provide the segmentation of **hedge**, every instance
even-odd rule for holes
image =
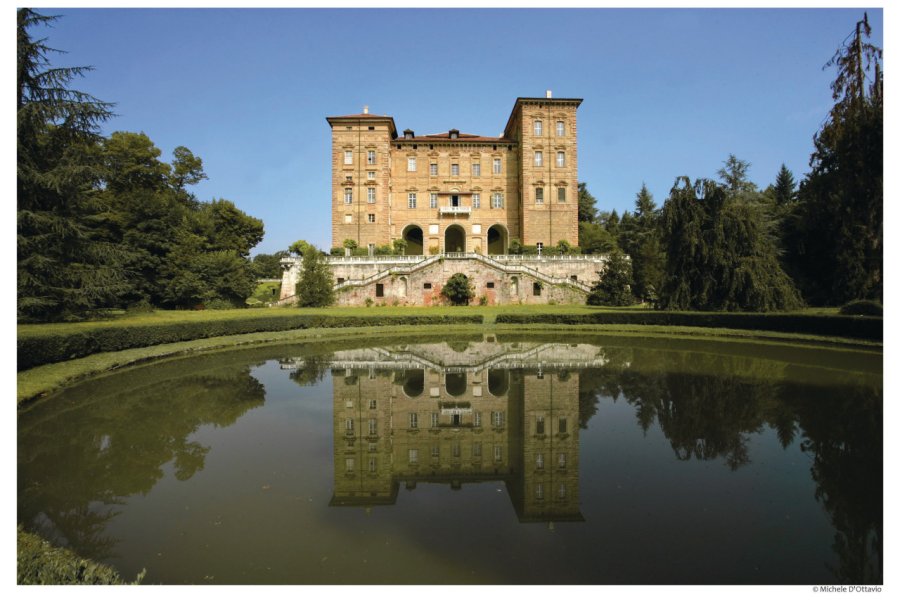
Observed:
[[[53,546],[47,541],[37,535],[25,532],[19,525],[17,547],[17,585],[70,585],[74,584],[97,585],[118,585],[126,583],[112,567],[81,558],[70,550]],[[144,576],[143,571],[138,577],[136,583],[140,582]]]
[[[604,312],[588,314],[554,314],[550,313],[529,315],[501,314],[496,317],[497,324],[532,324],[537,323],[571,325],[640,325],[706,327],[755,330],[851,338],[878,341],[883,340],[883,320],[877,317],[808,315],[777,313],[718,313],[696,312],[636,311]]]
[[[17,347],[17,369],[21,371],[46,364],[79,358],[102,352],[107,352],[222,336],[261,332],[296,330],[316,328],[358,327],[384,326],[482,323],[481,315],[422,315],[388,316],[384,315],[364,316],[295,315],[291,316],[266,316],[254,311],[245,318],[235,319],[123,326],[100,324],[88,330],[75,333],[38,332],[18,336]]]

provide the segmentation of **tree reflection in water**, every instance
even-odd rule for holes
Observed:
[[[151,379],[142,381],[143,370],[134,370],[133,387],[124,390],[112,380],[101,379],[72,390],[65,398],[68,408],[62,412],[54,400],[33,407],[32,426],[19,432],[18,501],[18,521],[54,543],[72,548],[78,554],[100,560],[111,557],[117,541],[105,534],[108,521],[118,514],[115,508],[124,498],[138,494],[146,495],[164,475],[164,465],[171,463],[177,480],[185,481],[202,470],[209,448],[189,439],[202,425],[229,426],[250,409],[262,405],[265,400],[265,388],[250,373],[251,366],[202,369],[184,377],[178,375],[185,366],[181,363],[174,372],[166,373],[165,367],[154,370]],[[201,359],[194,365],[215,364]],[[102,405],[102,410],[92,410],[94,403]]]

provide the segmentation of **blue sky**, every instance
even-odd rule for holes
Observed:
[[[821,69],[866,9],[340,9],[41,9],[42,13],[63,15],[52,29],[34,32],[49,37],[49,45],[67,51],[58,64],[92,65],[97,69],[74,86],[115,104],[117,116],[105,130],[145,131],[169,160],[175,146],[185,145],[202,158],[209,180],[193,188],[199,199],[226,198],[265,223],[266,237],[254,252],[274,252],[301,238],[325,248],[330,246],[330,131],[325,116],[358,113],[367,104],[372,113],[392,115],[399,130],[411,127],[418,135],[456,129],[492,137],[501,133],[517,96],[542,96],[550,88],[555,97],[579,97],[579,180],[586,182],[601,210],[630,210],[643,181],[661,206],[677,176],[713,177],[730,152],[751,163],[750,178],[763,188],[771,182],[784,162],[798,181],[807,170],[814,136],[832,103],[829,86],[835,71]],[[868,9],[874,43],[883,47],[882,9]]]

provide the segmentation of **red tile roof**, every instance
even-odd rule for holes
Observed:
[[[396,140],[397,141],[425,143],[439,141],[499,143],[515,143],[511,139],[500,137],[488,137],[465,133],[458,133],[458,138],[451,138],[449,131],[436,134],[431,134],[409,138],[401,137]]]

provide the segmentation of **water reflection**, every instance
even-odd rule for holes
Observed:
[[[194,524],[183,505],[201,506],[210,495],[240,499],[235,523],[251,519],[270,536],[257,541],[252,528],[225,529],[221,518],[196,515],[197,547],[215,537],[221,547],[274,547],[292,565],[309,559],[310,544],[297,542],[297,533],[348,540],[360,528],[350,507],[394,507],[374,512],[368,527],[403,533],[412,541],[422,534],[412,506],[418,498],[473,522],[484,506],[459,501],[486,482],[502,482],[508,499],[496,494],[516,529],[501,531],[520,552],[542,552],[549,542],[521,523],[563,524],[551,535],[563,544],[547,554],[547,572],[523,574],[517,561],[486,557],[487,549],[471,548],[471,562],[490,563],[510,582],[652,583],[807,582],[881,583],[882,579],[882,388],[879,374],[858,369],[870,358],[835,353],[834,357],[768,347],[758,354],[729,345],[660,347],[659,341],[570,342],[477,338],[352,349],[326,343],[284,350],[266,349],[174,361],[100,379],[75,388],[19,417],[19,523],[94,559],[114,561],[123,548],[141,547],[141,531],[129,531],[124,516],[142,501],[162,503],[157,517],[177,521],[182,535]],[[776,554],[783,525],[758,516],[771,508],[795,512],[815,565],[758,575],[744,564],[732,570],[724,547],[711,548],[703,535],[684,537],[685,523],[729,529],[732,556]],[[271,509],[275,495],[246,480],[258,472],[284,473],[284,512]],[[623,501],[613,482],[629,477],[643,492]],[[660,554],[694,557],[678,571],[667,571]],[[314,571],[292,571],[280,583],[316,581]],[[598,576],[597,564],[618,564],[616,572]],[[716,506],[718,520],[707,520],[706,506]],[[248,435],[270,437],[266,444],[248,441]],[[278,529],[295,532],[277,539]],[[137,557],[136,570],[148,564]]]

